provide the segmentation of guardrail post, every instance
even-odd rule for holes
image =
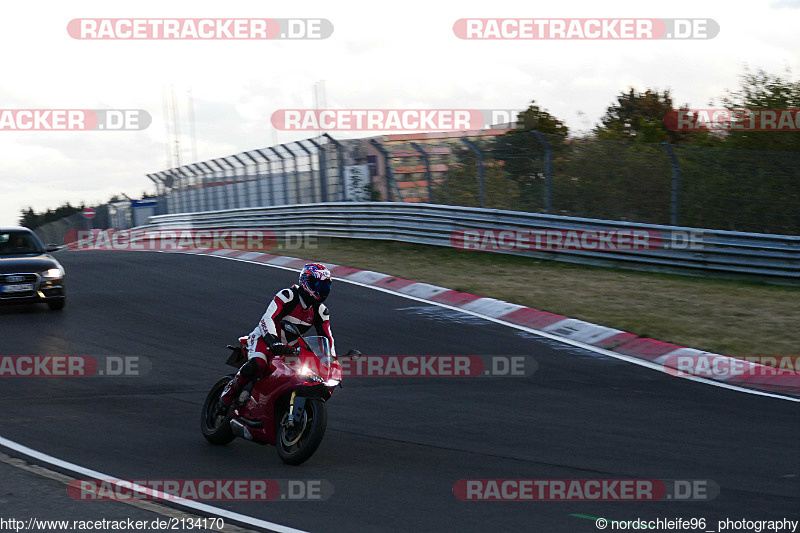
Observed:
[[[545,210],[546,214],[551,214],[552,208],[552,149],[545,136],[542,132],[533,129],[533,132],[545,151]]]
[[[340,142],[339,142],[328,134],[326,133],[322,135],[333,143],[337,152],[337,157],[338,175],[340,194],[340,201],[347,201],[347,193],[344,170],[344,158],[343,147]]]
[[[485,179],[485,173],[482,153],[476,145],[466,138],[461,138],[462,142],[475,152],[477,157],[479,188],[479,203],[481,208],[486,208],[486,202]]]
[[[670,199],[670,224],[674,226],[678,224],[679,203],[679,163],[676,155],[672,147],[669,143],[664,142],[663,144],[671,160],[672,169],[671,176]]]
[[[396,191],[398,200],[402,202],[402,198],[397,187],[390,161],[390,155],[387,149],[381,145],[376,139],[370,139],[370,143],[384,156],[385,162],[385,171],[387,195],[387,201],[395,201],[394,196]]]
[[[430,156],[419,144],[415,142],[411,142],[410,145],[418,152],[422,155],[425,161],[427,187],[428,199],[428,203],[434,203],[433,195],[432,180],[430,162]]]

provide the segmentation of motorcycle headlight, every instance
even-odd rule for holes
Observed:
[[[61,270],[57,268],[53,268],[41,273],[42,278],[47,279],[59,279],[63,277]]]
[[[340,384],[340,380],[332,379],[325,382],[325,384],[326,386],[331,387],[335,387],[339,385]]]
[[[301,368],[300,374],[307,377],[311,380],[317,382],[324,383],[324,381],[321,376],[320,376],[306,365]]]

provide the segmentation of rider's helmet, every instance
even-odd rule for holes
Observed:
[[[298,285],[302,295],[314,302],[319,303],[323,302],[330,293],[331,285],[331,276],[330,272],[324,265],[317,263],[310,263],[305,265],[300,275]]]

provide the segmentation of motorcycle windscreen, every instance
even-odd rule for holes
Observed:
[[[331,363],[331,354],[330,343],[327,337],[321,336],[310,336],[305,338],[309,348],[314,353],[324,366],[329,367]]]

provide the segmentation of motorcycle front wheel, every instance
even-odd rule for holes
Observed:
[[[218,381],[207,395],[201,414],[201,430],[205,438],[213,444],[224,445],[234,440],[235,436],[230,426],[230,416],[224,413],[217,413],[217,407],[221,394],[233,376],[226,376]]]
[[[306,400],[302,421],[292,427],[287,426],[288,414],[288,407],[282,412],[281,416],[277,417],[278,423],[276,430],[276,445],[279,457],[285,464],[298,465],[309,459],[320,445],[325,433],[327,422],[326,406],[320,399],[310,399]]]

